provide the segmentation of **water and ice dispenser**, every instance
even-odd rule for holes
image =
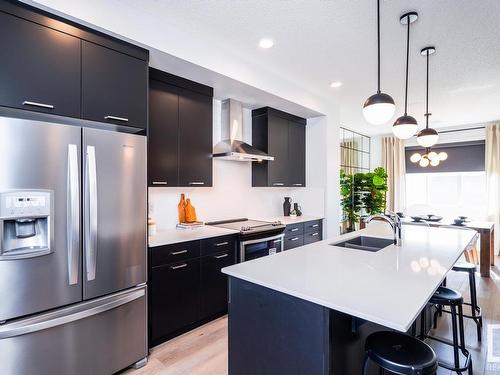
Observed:
[[[10,191],[0,193],[0,260],[18,259],[39,256],[52,252],[51,245],[52,234],[51,236],[52,225],[51,221],[53,217],[52,200],[52,192],[44,190],[21,190],[19,191]]]

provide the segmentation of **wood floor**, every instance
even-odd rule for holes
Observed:
[[[222,375],[228,374],[227,357],[227,318],[223,317],[165,343],[153,349],[146,366],[138,370],[128,370],[124,374],[131,375]],[[474,375],[487,375],[500,374],[500,363],[487,363],[487,324],[500,324],[500,268],[494,268],[491,279],[487,279],[477,276],[479,305],[483,308],[483,342],[479,346],[476,336],[475,324],[469,319],[465,319],[466,340],[467,346],[473,357]],[[461,291],[465,299],[469,298],[468,280],[464,274],[450,272],[448,279],[448,286]],[[444,337],[451,337],[451,331],[448,314],[443,314],[446,316],[440,319],[438,328],[434,334]],[[438,355],[453,358],[446,348],[440,345],[433,345]],[[500,353],[500,333],[497,337],[495,353]],[[437,375],[451,375],[450,371],[440,369]],[[500,265],[500,260],[497,256],[497,265]]]

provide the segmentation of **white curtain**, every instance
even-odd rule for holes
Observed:
[[[486,127],[486,145],[485,164],[487,183],[488,205],[488,220],[495,222],[495,244],[496,250],[500,248],[499,244],[500,236],[499,232],[500,230],[500,124],[494,124]]]
[[[382,137],[382,164],[388,175],[387,209],[396,212],[401,212],[405,211],[405,173],[406,175],[404,141],[395,137]]]

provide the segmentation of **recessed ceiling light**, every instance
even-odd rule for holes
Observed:
[[[262,48],[267,49],[273,47],[274,43],[275,42],[271,39],[267,38],[264,38],[259,41],[259,46]]]
[[[334,81],[330,83],[330,87],[334,88],[338,88],[342,86],[343,84],[342,82],[338,81]]]

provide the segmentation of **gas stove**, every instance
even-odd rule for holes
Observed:
[[[270,222],[255,220],[250,220],[246,218],[239,218],[237,219],[209,222],[205,225],[211,225],[224,228],[229,229],[235,230],[240,232],[240,236],[245,238],[252,237],[263,234],[267,235],[272,234],[278,234],[284,232],[286,226],[279,221]]]

